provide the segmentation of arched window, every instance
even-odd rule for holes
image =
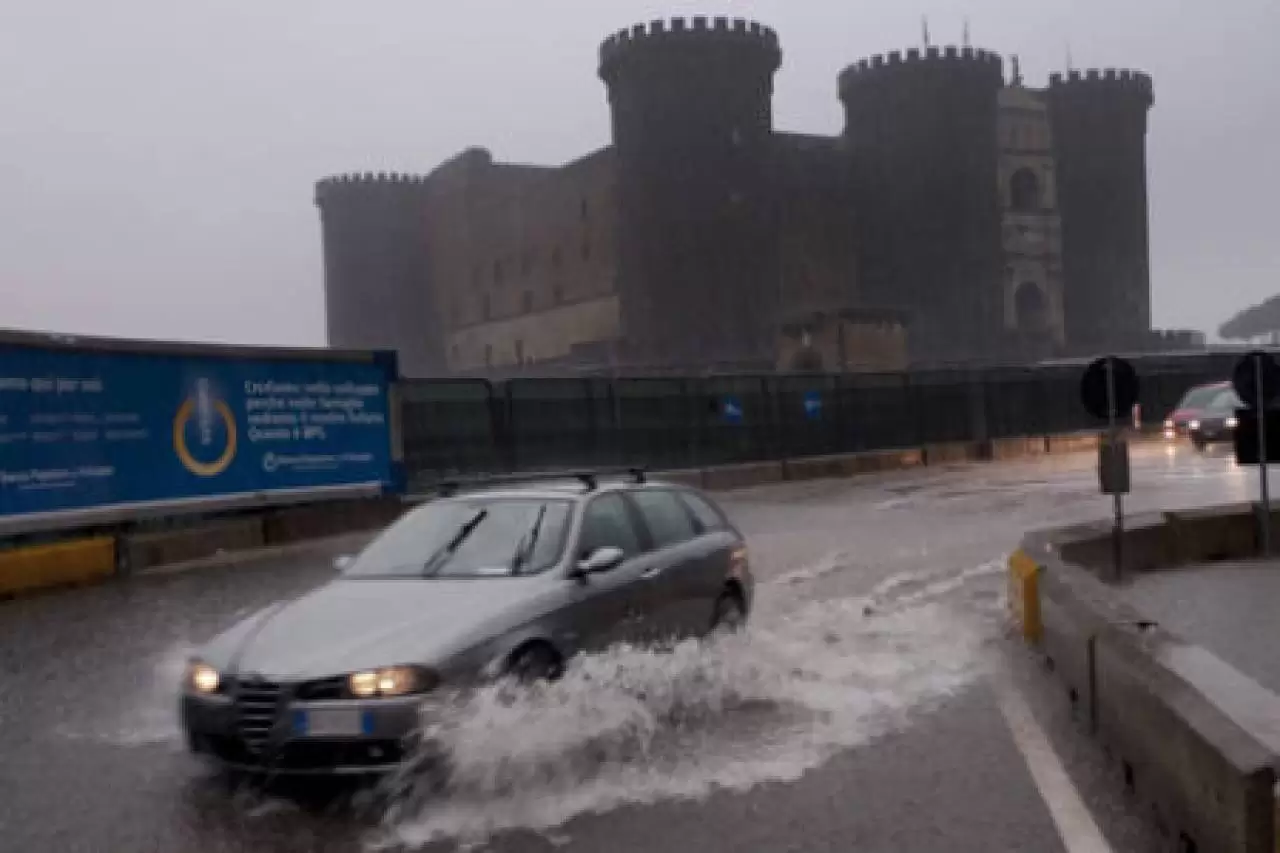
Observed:
[[[1041,195],[1039,181],[1035,173],[1030,168],[1023,168],[1016,171],[1012,176],[1010,183],[1010,201],[1012,209],[1019,212],[1035,212],[1041,210]]]
[[[1023,282],[1018,288],[1015,294],[1015,308],[1018,328],[1025,332],[1042,332],[1048,328],[1049,323],[1047,303],[1042,290],[1037,284],[1030,282]]]

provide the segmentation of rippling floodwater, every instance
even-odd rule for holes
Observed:
[[[410,774],[391,781],[399,793],[372,845],[382,848],[416,847],[446,839],[471,847],[502,831],[517,829],[549,832],[576,816],[672,798],[697,799],[721,789],[743,790],[765,782],[793,780],[837,753],[907,724],[911,715],[963,687],[981,671],[983,645],[997,630],[991,611],[999,605],[998,563],[931,576],[890,577],[865,595],[814,600],[812,585],[839,571],[845,557],[839,554],[761,586],[751,628],[742,635],[686,643],[666,652],[624,648],[576,660],[560,681],[523,690],[513,699],[509,689],[487,689],[430,715],[423,728],[447,755],[448,773]],[[961,587],[972,587],[970,595],[951,600]]]

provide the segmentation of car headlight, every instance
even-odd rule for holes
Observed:
[[[1172,419],[1168,419],[1164,421],[1164,428],[1167,432],[1175,429],[1175,423]]]
[[[1235,416],[1231,416],[1226,418],[1225,425],[1227,429],[1233,429],[1237,428],[1238,424],[1238,420]]]
[[[1191,420],[1188,425],[1189,431],[1195,431],[1199,430],[1201,425],[1198,420]]]
[[[201,661],[192,661],[188,663],[184,680],[186,688],[194,693],[207,695],[217,693],[221,686],[221,677],[219,672],[213,667]]]
[[[407,666],[394,666],[379,669],[353,673],[348,678],[348,689],[351,695],[357,698],[392,697],[428,692],[438,684],[438,678],[433,672],[419,667]]]

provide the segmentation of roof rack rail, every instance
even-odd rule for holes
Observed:
[[[507,484],[530,483],[549,480],[579,480],[587,491],[595,491],[601,478],[625,473],[632,483],[643,484],[647,482],[645,468],[638,466],[625,467],[602,469],[578,469],[554,471],[539,471],[445,479],[436,484],[435,491],[441,497],[453,496],[463,489]]]

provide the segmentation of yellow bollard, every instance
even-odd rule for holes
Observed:
[[[1007,593],[1010,616],[1013,622],[1028,643],[1036,644],[1040,641],[1042,628],[1038,589],[1038,564],[1030,556],[1020,549],[1010,555],[1008,562],[1008,586]]]
[[[0,596],[14,595],[57,586],[86,583],[106,579],[115,572],[115,539],[109,536],[22,547],[0,551]]]

